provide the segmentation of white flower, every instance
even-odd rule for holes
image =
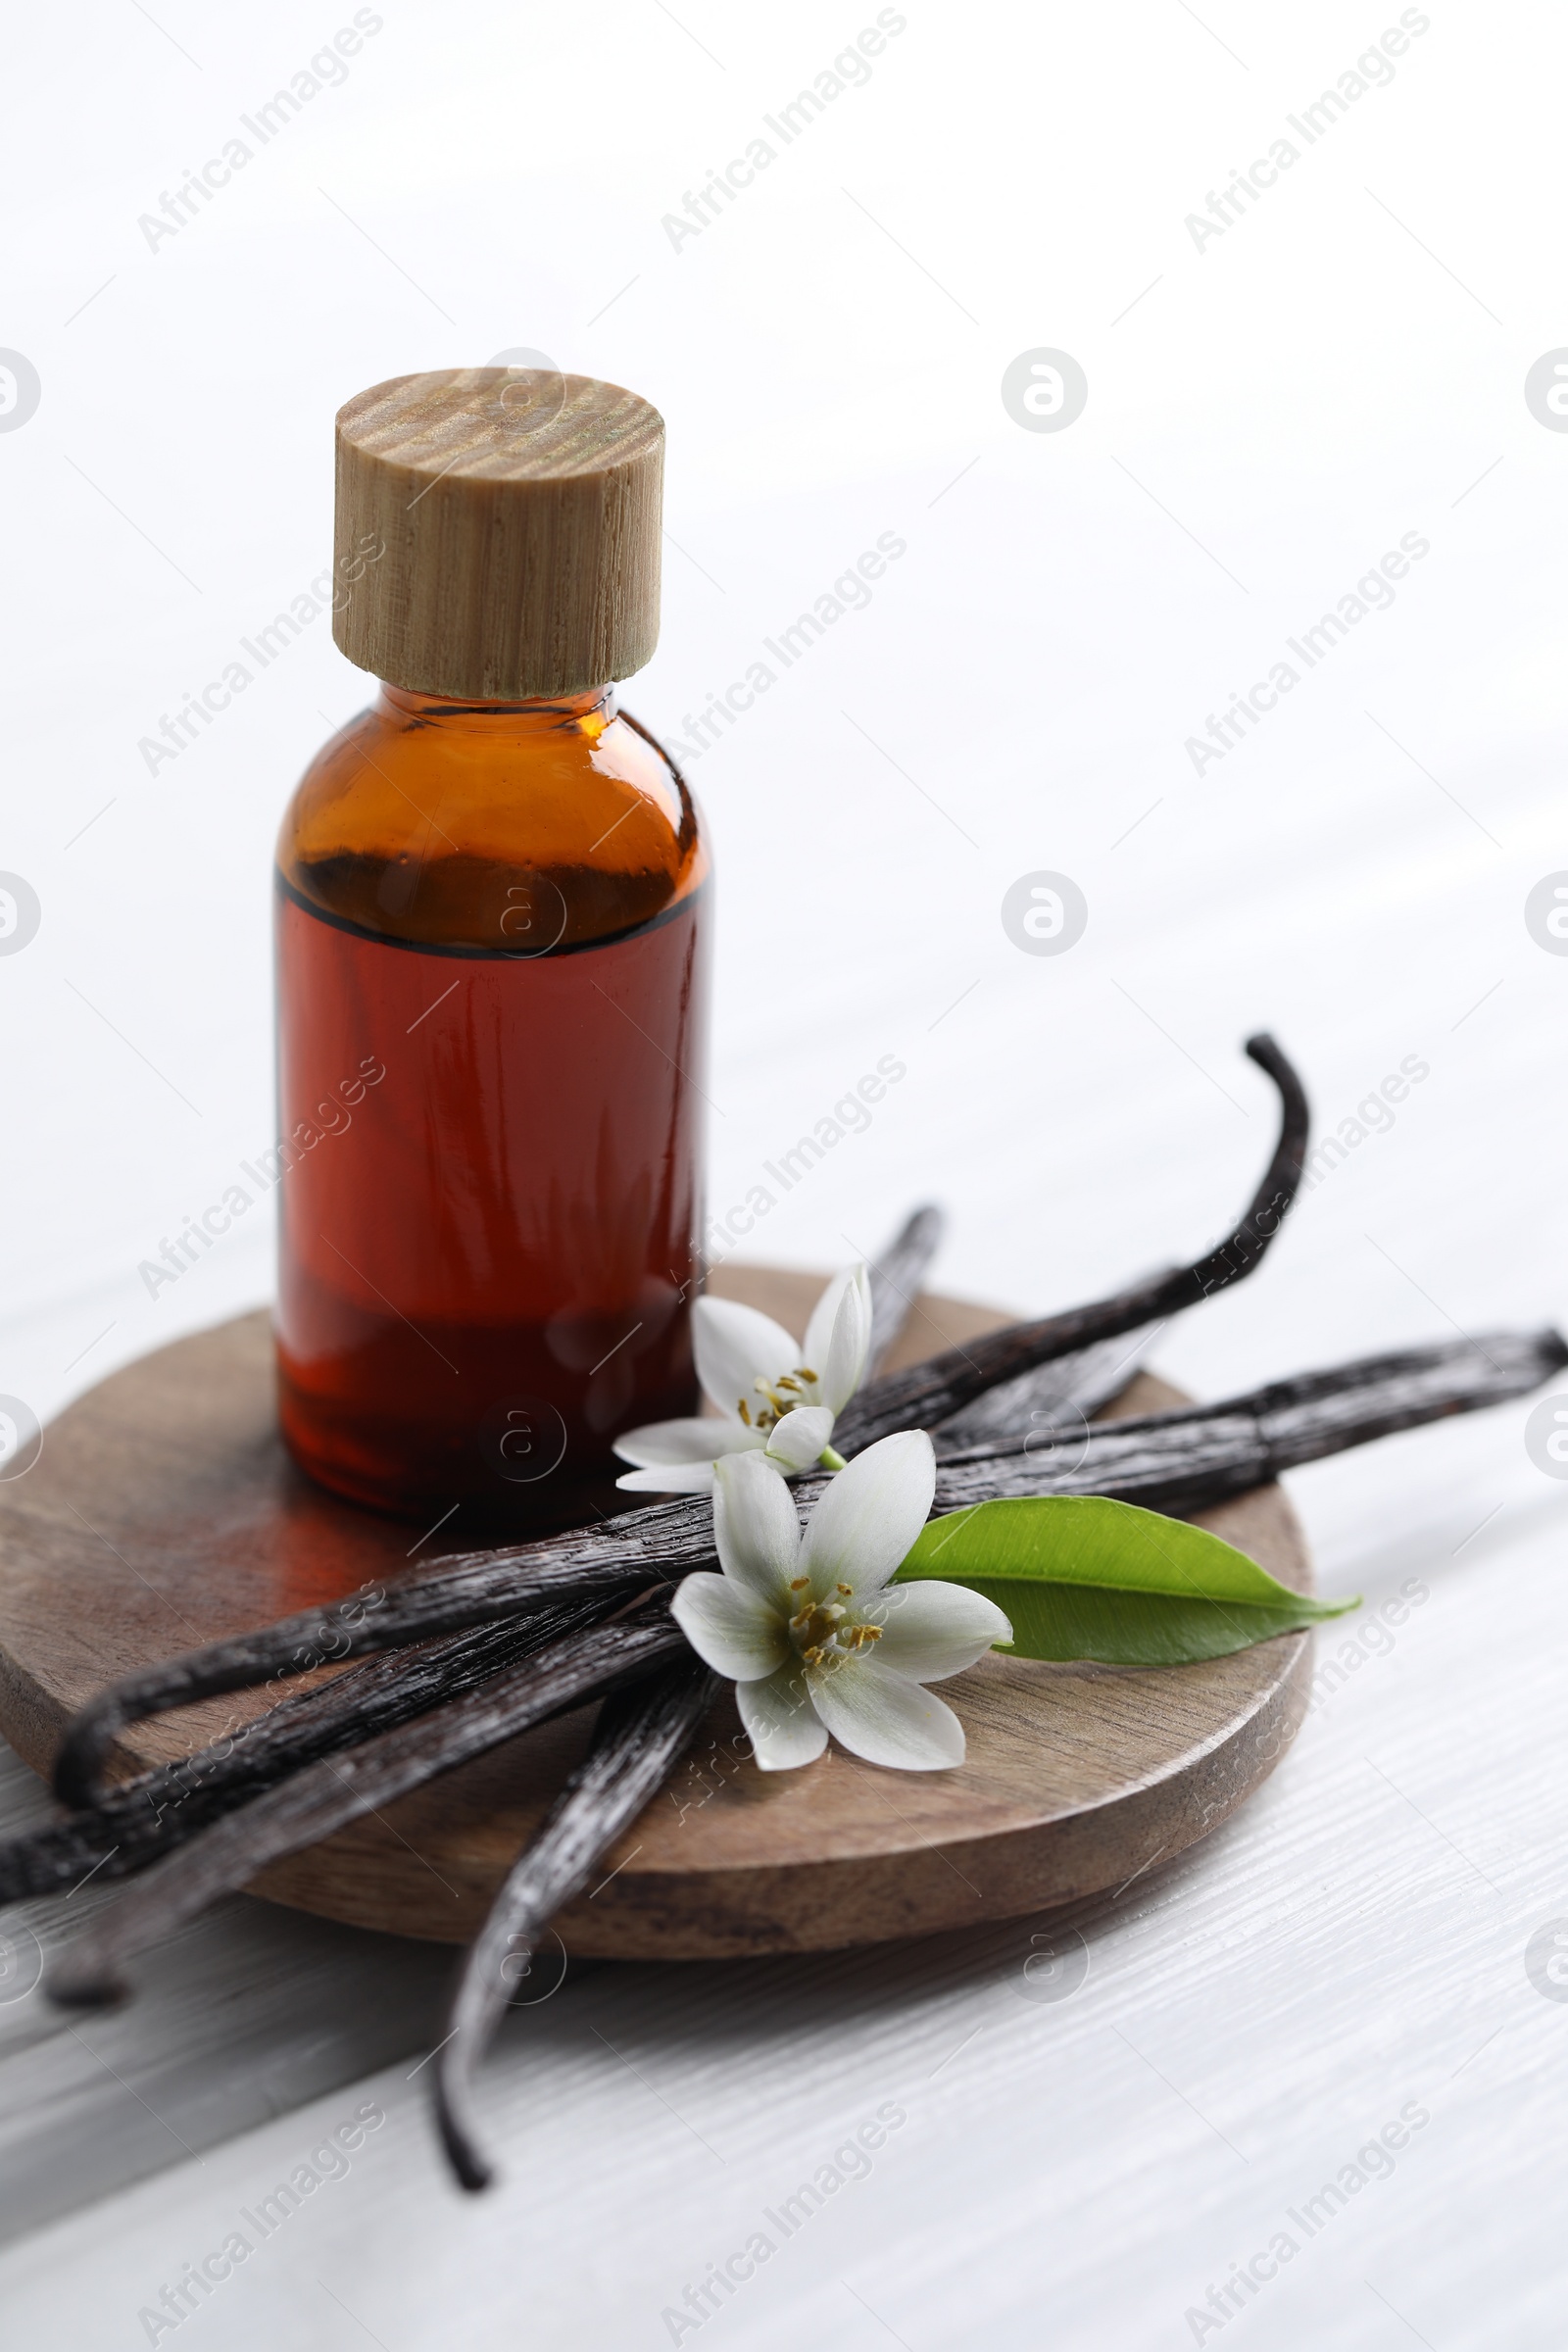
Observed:
[[[869,1446],[833,1479],[816,1504],[803,1537],[789,1487],[759,1450],[725,1457],[715,1466],[714,1537],[722,1573],[694,1573],[682,1581],[672,1605],[676,1621],[706,1664],[737,1682],[737,1704],[760,1766],[767,1772],[805,1765],[823,1753],[830,1731],[849,1751],[876,1765],[932,1770],[961,1764],[966,1749],[962,1726],[950,1708],[921,1686],[959,1673],[1011,1633],[1008,1620],[993,1602],[959,1586],[925,1580],[889,1588],[929,1513],[936,1479],[933,1446],[925,1432],[904,1432]]]
[[[738,1301],[703,1297],[693,1307],[693,1343],[698,1379],[719,1415],[677,1419],[630,1430],[614,1441],[614,1451],[636,1467],[616,1481],[622,1490],[648,1492],[706,1492],[713,1486],[713,1463],[724,1455],[757,1448],[787,1474],[800,1473],[824,1457],[835,1419],[860,1384],[870,1348],[871,1308],[867,1269],[859,1264],[830,1281],[814,1308],[802,1344],[771,1318]]]

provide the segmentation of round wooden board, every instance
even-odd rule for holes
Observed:
[[[967,1726],[968,1760],[956,1772],[903,1775],[866,1766],[835,1749],[804,1771],[764,1776],[743,1756],[727,1692],[666,1788],[605,1860],[602,1881],[556,1923],[568,1950],[588,1956],[695,1958],[839,1947],[1025,1914],[1120,1884],[1154,1857],[1173,1855],[1221,1821],[1274,1766],[1305,1710],[1311,1638],[1298,1633],[1218,1661],[1152,1672],[991,1657],[942,1688]],[[335,1502],[293,1472],[275,1436],[270,1318],[257,1312],[178,1342],[112,1376],[54,1422],[34,1468],[0,1491],[0,1729],[33,1768],[46,1773],[66,1721],[99,1687],[131,1669],[361,1586],[431,1565],[414,1530]],[[454,1943],[472,1936],[499,1883],[588,1738],[589,1709],[523,1737],[259,1877],[255,1892],[355,1925]],[[1311,1589],[1305,1543],[1285,1495],[1271,1487],[1201,1516],[1294,1589]],[[138,1767],[188,1753],[254,1707],[242,1696],[133,1727],[120,1752]],[[990,1309],[922,1296],[891,1362],[909,1362],[1007,1320]],[[725,1267],[712,1284],[802,1330],[819,1280],[778,1270]],[[1140,1413],[1177,1401],[1176,1391],[1142,1375],[1115,1409]],[[451,1522],[442,1546],[463,1543]]]

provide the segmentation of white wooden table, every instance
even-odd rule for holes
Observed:
[[[796,1266],[844,1262],[928,1193],[954,1211],[943,1288],[1042,1312],[1199,1248],[1248,1197],[1273,1114],[1238,1042],[1267,1023],[1302,1063],[1323,1133],[1354,1134],[1255,1280],[1172,1328],[1154,1360],[1199,1396],[1387,1346],[1568,1315],[1562,1057],[1568,964],[1526,932],[1526,898],[1568,861],[1561,703],[1566,434],[1525,405],[1526,372],[1561,345],[1561,22],[1536,0],[1446,9],[1215,242],[1187,227],[1380,33],[1365,12],[1137,0],[1115,11],[925,5],[734,204],[674,244],[663,222],[858,31],[837,0],[542,13],[492,0],[406,0],[214,199],[151,246],[139,220],[331,35],[316,0],[252,13],[167,0],[19,26],[7,319],[43,385],[37,415],[0,438],[11,731],[0,780],[0,866],[36,890],[41,928],[0,966],[6,1215],[0,1234],[0,1388],[47,1415],[113,1365],[269,1295],[263,1214],[154,1299],[136,1269],[270,1137],[269,848],[291,779],[367,695],[316,617],[215,721],[152,762],[144,749],[329,562],[329,416],[363,384],[526,345],[654,395],[671,426],[663,642],[628,707],[675,739],[884,533],[906,543],[874,593],[688,759],[719,854],[710,1205],[723,1217],[882,1055],[906,1069],[875,1113],[737,1246]],[[29,1993],[0,2007],[0,2343],[121,2352],[154,2341],[232,2352],[636,2352],[671,2343],[841,2352],[1561,2351],[1568,2005],[1526,1974],[1531,1938],[1568,1912],[1568,1493],[1526,1457],[1524,1406],[1393,1442],[1292,1479],[1326,1587],[1368,1601],[1320,1650],[1348,1661],[1273,1780],[1219,1835],[1079,1919],[1088,1975],[1051,1974],[1042,1923],[804,1963],[585,1970],[510,2022],[485,2078],[504,2184],[465,2201],[437,2163],[422,2093],[449,1957],[237,1900],[143,1965],[134,2008],[69,2026]],[[1215,763],[1186,748],[1408,533],[1431,552]],[[370,2103],[386,2120],[174,2327],[139,2317]],[[999,916],[1008,888],[1038,869],[1067,871],[1090,906],[1083,942],[1057,959],[1020,955]],[[1020,430],[998,387],[1032,349],[1065,347],[1087,371],[1089,405],[1069,431]],[[789,2236],[769,2219],[879,2112],[905,2120]],[[775,2246],[698,2325],[664,2317],[761,2230]],[[1407,1058],[1428,1066],[1390,1125],[1355,1110]],[[46,1943],[100,1898],[94,1886],[33,1917]],[[0,1780],[7,1822],[44,1802],[20,1766]]]

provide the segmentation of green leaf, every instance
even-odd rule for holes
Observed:
[[[1298,1630],[1360,1605],[1356,1600],[1322,1602],[1293,1592],[1237,1549],[1201,1528],[1122,1502],[1101,1497],[1031,1497],[989,1501],[927,1523],[894,1581],[942,1580],[981,1592],[1007,1613],[1015,1639],[999,1649],[1026,1657],[1146,1666],[1177,1664],[1231,1654],[1278,1634]]]

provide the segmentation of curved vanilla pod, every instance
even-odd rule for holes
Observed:
[[[465,1955],[434,2072],[435,2110],[443,2145],[461,2184],[471,2191],[487,2187],[494,2177],[472,2119],[475,2075],[512,1989],[505,1973],[510,1962],[528,1963],[553,1917],[579,1892],[615,1839],[650,1802],[701,1723],[719,1684],[699,1659],[689,1653],[654,1678],[624,1690],[604,1704],[588,1755],[567,1780],[541,1829],[514,1864],[474,1942]]]
[[[90,1873],[100,1885],[133,1874],[229,1810],[302,1767],[427,1712],[564,1635],[599,1621],[622,1604],[602,1597],[575,1604],[561,1601],[533,1616],[506,1619],[354,1666],[327,1683],[292,1695],[193,1754],[115,1784],[96,1804],[0,1842],[0,1904],[71,1888]]]
[[[1246,1041],[1246,1054],[1274,1081],[1281,1098],[1281,1128],[1276,1148],[1259,1187],[1238,1225],[1219,1246],[1189,1265],[1143,1282],[1104,1300],[983,1336],[863,1389],[837,1419],[833,1435],[834,1447],[846,1457],[896,1430],[936,1426],[984,1392],[1033,1366],[1170,1315],[1248,1276],[1260,1262],[1296,1196],[1302,1172],[1309,1126],[1308,1104],[1297,1072],[1271,1036],[1257,1035]]]
[[[867,1379],[874,1376],[881,1362],[904,1328],[926,1272],[943,1239],[947,1221],[944,1210],[929,1202],[917,1207],[868,1269],[872,1313],[871,1337],[867,1359]]]
[[[1499,1333],[1372,1357],[1273,1383],[1226,1401],[1033,1437],[1010,1448],[985,1446],[938,1460],[935,1515],[997,1498],[1020,1495],[1100,1494],[1182,1517],[1268,1483],[1285,1471],[1395,1433],[1499,1403],[1530,1393],[1568,1363],[1568,1346],[1555,1329],[1529,1334]]]
[[[342,1753],[314,1763],[213,1824],[145,1871],[63,1951],[45,1976],[45,1992],[61,2006],[106,2007],[124,1996],[126,1962],[223,1895],[240,1889],[268,1864],[295,1853],[542,1721],[610,1691],[669,1658],[690,1652],[667,1608],[655,1603],[634,1616],[569,1636],[428,1714]]]

